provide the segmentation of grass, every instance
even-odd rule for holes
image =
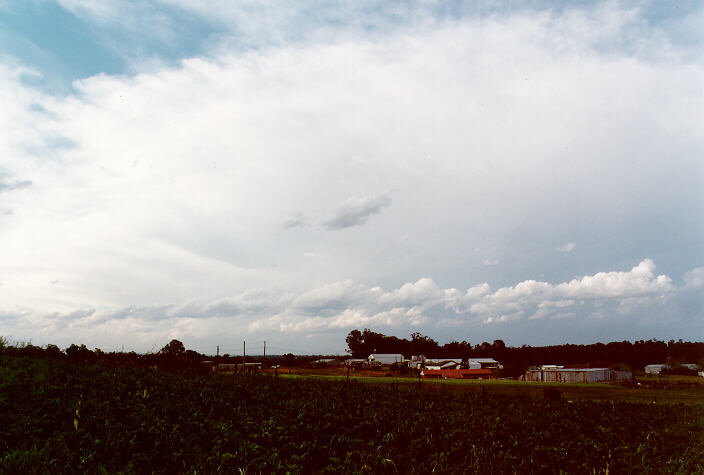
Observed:
[[[420,385],[417,378],[394,376],[383,377],[375,376],[349,376],[351,381],[370,384],[396,384],[401,388],[412,390],[445,390],[457,392],[475,392],[515,396],[526,395],[543,398],[545,389],[557,389],[565,400],[619,401],[664,404],[704,404],[704,388],[670,388],[666,389],[644,388],[634,388],[598,383],[557,383],[521,382],[510,380],[421,380]],[[278,373],[281,378],[300,378],[345,381],[346,375],[333,374],[295,373]]]

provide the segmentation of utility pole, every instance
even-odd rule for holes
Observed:
[[[243,371],[245,370],[246,356],[246,341],[243,341]]]
[[[219,357],[219,345],[217,345],[216,353],[216,357]]]
[[[266,341],[264,341],[263,356],[263,367],[266,368]]]

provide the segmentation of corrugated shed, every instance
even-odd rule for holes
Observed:
[[[644,370],[646,374],[660,374],[660,372],[664,369],[670,369],[670,366],[669,366],[665,364],[651,364],[646,366],[645,366]]]
[[[371,364],[375,364],[390,365],[396,363],[404,363],[404,356],[401,354],[372,354],[367,358]]]
[[[525,381],[545,382],[584,383],[611,382],[621,382],[633,380],[631,371],[619,371],[606,368],[542,368],[544,369],[528,370],[525,376]]]

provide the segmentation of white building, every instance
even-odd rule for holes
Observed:
[[[645,366],[645,373],[648,374],[660,374],[662,370],[667,369],[671,369],[669,365],[663,364],[652,364]]]
[[[470,364],[469,368],[471,369],[473,368],[472,363],[479,363],[480,368],[498,369],[502,369],[502,365],[496,360],[492,358],[469,358],[469,362]]]
[[[423,355],[418,356],[413,356],[409,362],[409,367],[419,369],[423,367],[427,369],[460,369],[462,366],[463,358],[455,358],[433,359],[427,358]],[[501,369],[502,365],[496,360],[492,358],[469,358],[467,361],[467,369]]]
[[[629,371],[619,371],[606,368],[546,368],[544,367],[540,369],[528,370],[524,378],[527,381],[544,382],[583,383],[590,383],[607,382],[616,383],[632,381],[632,373]]]
[[[424,368],[433,370],[446,369],[458,369],[461,367],[462,359],[426,359],[423,365]],[[420,364],[416,364],[417,369],[421,367]]]
[[[370,365],[391,365],[396,363],[403,364],[405,360],[403,354],[372,354],[368,356],[368,361]]]

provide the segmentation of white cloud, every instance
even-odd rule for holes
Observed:
[[[673,290],[672,281],[667,275],[654,275],[655,265],[652,260],[646,259],[628,272],[601,272],[592,276],[588,276],[555,286],[553,292],[561,298],[594,298],[635,296],[649,294],[658,294],[667,293]]]
[[[0,153],[3,157],[0,181],[1,310],[26,315],[25,326],[0,327],[4,331],[51,334],[51,320],[37,315],[70,315],[78,309],[96,309],[90,316],[64,321],[85,323],[82,335],[143,331],[142,343],[161,331],[150,323],[200,317],[215,332],[226,319],[242,328],[341,328],[347,322],[412,325],[447,312],[466,321],[522,319],[543,309],[546,316],[608,301],[659,297],[677,291],[668,276],[655,274],[653,261],[645,260],[630,271],[598,273],[556,285],[531,279],[535,267],[550,276],[586,274],[599,256],[616,255],[635,260],[649,249],[679,248],[677,239],[700,235],[694,225],[665,233],[653,231],[651,209],[659,216],[701,216],[700,157],[704,151],[699,124],[704,120],[704,66],[664,38],[631,34],[645,28],[637,11],[606,3],[598,8],[536,13],[528,10],[497,15],[411,22],[366,36],[351,23],[352,34],[320,33],[297,43],[229,50],[226,42],[202,57],[189,58],[175,67],[154,67],[131,76],[97,75],[75,83],[75,93],[63,98],[46,96],[22,79],[33,71],[0,59]],[[257,14],[277,10],[269,4],[167,2],[239,25],[243,18],[258,17],[257,32],[289,20]],[[64,5],[97,22],[108,21],[121,3],[64,1]],[[575,249],[575,235],[586,258],[579,269],[566,269],[553,258],[556,241],[566,253]],[[471,261],[476,249],[502,249],[501,260]],[[468,283],[489,280],[487,274],[503,284],[494,292],[484,283],[464,291]],[[686,286],[701,285],[697,268],[685,276]],[[667,272],[683,272],[664,262]]]
[[[569,253],[573,251],[576,247],[576,243],[572,242],[568,242],[563,246],[559,248],[558,247],[558,251],[566,253]]]
[[[638,310],[661,305],[678,292],[664,275],[653,275],[654,265],[647,259],[628,272],[602,272],[566,283],[552,284],[530,280],[491,292],[487,284],[478,285],[463,293],[453,289],[441,289],[428,277],[388,291],[348,281],[331,283],[303,292],[299,295],[252,289],[235,296],[214,301],[191,301],[176,305],[143,307],[135,306],[106,310],[88,308],[63,314],[35,315],[45,321],[48,328],[81,332],[88,328],[106,328],[138,322],[143,326],[145,335],[154,333],[166,324],[171,329],[193,328],[195,332],[207,336],[209,328],[220,327],[225,324],[245,326],[239,331],[241,336],[340,331],[346,332],[354,328],[371,327],[378,329],[459,327],[470,323],[499,324],[528,320],[576,318],[578,314],[595,313],[591,310],[612,303],[616,306],[609,318],[632,314]],[[604,285],[591,286],[593,281],[607,281]],[[27,318],[25,313],[16,318]],[[565,299],[567,293],[574,298]]]
[[[698,267],[685,273],[683,277],[684,283],[685,281],[686,288],[693,289],[704,287],[704,267]]]
[[[370,216],[380,213],[383,208],[387,207],[391,204],[391,200],[387,193],[380,195],[361,198],[351,198],[346,201],[345,205],[338,209],[324,224],[329,229],[342,229],[362,225],[366,223]]]

